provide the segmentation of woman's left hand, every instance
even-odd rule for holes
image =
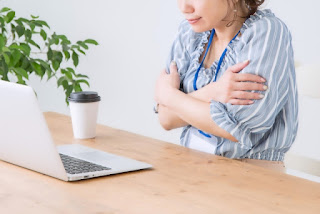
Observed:
[[[157,80],[155,90],[155,100],[158,104],[165,105],[166,105],[168,98],[173,90],[179,90],[180,84],[180,76],[179,76],[176,64],[173,60],[170,65],[170,73],[168,74],[165,69],[160,73],[160,75]]]

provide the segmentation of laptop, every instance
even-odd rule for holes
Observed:
[[[54,144],[45,120],[39,106],[34,90],[30,87],[0,80],[0,98],[1,102],[0,107],[0,160],[20,166],[46,175],[66,181],[73,181],[125,172],[151,168],[152,166],[146,163],[83,146],[79,144],[70,144],[59,146]]]

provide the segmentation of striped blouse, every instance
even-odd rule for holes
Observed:
[[[251,105],[234,105],[218,102],[212,100],[210,104],[210,113],[213,120],[218,126],[227,131],[240,142],[233,142],[227,139],[211,135],[207,137],[199,133],[198,129],[190,125],[183,128],[180,140],[182,145],[188,147],[195,134],[207,143],[216,145],[215,151],[206,151],[222,156],[235,159],[244,158],[278,161],[283,161],[284,155],[290,148],[295,139],[298,126],[298,103],[293,50],[291,42],[291,35],[286,25],[269,10],[258,10],[255,14],[250,16],[245,22],[240,30],[241,34],[232,43],[227,46],[227,52],[217,77],[217,81],[230,66],[249,59],[251,63],[240,72],[260,75],[267,80],[268,90],[264,92],[265,98],[256,101]],[[199,33],[194,32],[186,20],[180,24],[177,36],[173,43],[167,64],[167,71],[172,60],[176,60],[181,81],[181,90],[186,93],[194,92],[193,83],[196,71],[199,66],[199,60],[211,31]],[[209,69],[201,68],[196,85],[198,89],[213,81],[218,62],[216,60]]]

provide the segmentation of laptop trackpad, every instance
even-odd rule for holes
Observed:
[[[77,144],[69,144],[67,145],[58,146],[58,148],[57,146],[59,153],[67,155],[84,160],[107,167],[114,169],[126,169],[124,170],[137,169],[149,168],[152,166],[151,165],[138,161],[124,157],[101,151],[91,148],[87,147]]]
[[[112,154],[94,149],[77,144],[68,144],[70,145],[66,145],[58,146],[58,149],[59,153],[87,161],[104,166],[111,168],[120,168],[135,165],[137,164],[137,161],[133,160],[123,157]]]
[[[73,156],[77,158],[89,161],[98,162],[105,161],[109,161],[114,159],[114,157],[102,153],[97,151],[92,151],[94,152],[85,152],[74,154]]]
[[[105,166],[107,166],[114,161],[114,160],[118,158],[115,155],[100,151],[87,147],[82,146],[77,144],[72,144],[68,145],[65,145],[61,146],[57,146],[59,153],[71,156],[80,159],[98,164]]]

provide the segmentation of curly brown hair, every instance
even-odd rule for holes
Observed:
[[[257,11],[258,7],[264,3],[264,0],[243,0],[243,4],[244,2],[247,8],[248,8],[249,12],[248,16],[252,15]]]
[[[237,12],[234,13],[234,17],[233,20],[229,21],[226,25],[228,27],[232,26],[237,19],[238,17],[243,18],[248,18],[256,12],[260,5],[261,6],[264,2],[266,0],[239,0],[237,4],[235,1],[236,0],[228,0],[229,7],[231,7],[232,2],[233,4],[234,5],[232,9],[236,12],[239,6],[244,9],[248,13],[243,15],[245,16],[238,16]]]

